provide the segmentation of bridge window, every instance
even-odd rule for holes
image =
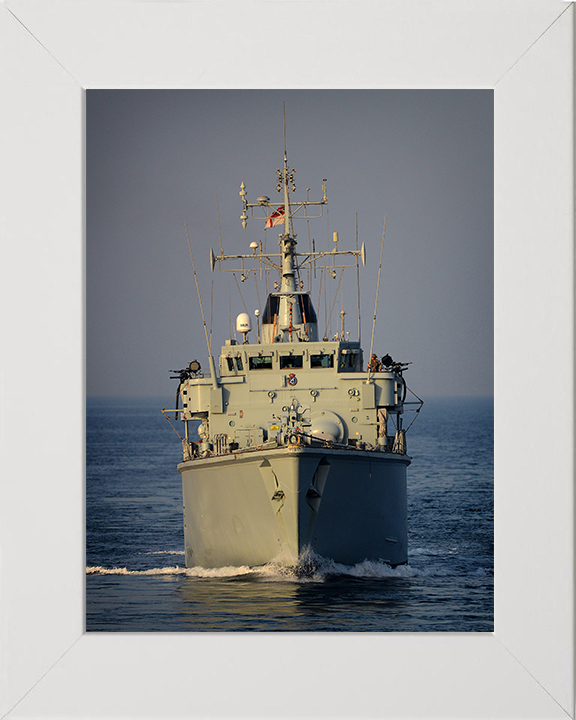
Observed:
[[[333,357],[334,357],[332,353],[327,354],[323,353],[318,354],[310,354],[310,364],[311,368],[329,368],[333,367]]]
[[[338,368],[340,372],[345,371],[343,372],[349,371],[350,372],[355,371],[356,367],[356,360],[358,354],[355,352],[343,352],[340,356]]]
[[[280,369],[286,369],[303,368],[303,355],[289,355],[287,356],[280,356]]]
[[[249,358],[249,369],[251,370],[272,369],[272,356],[253,356]]]
[[[237,356],[234,358],[230,356],[226,357],[228,371],[232,372],[236,369],[238,371],[243,371],[243,364],[241,356]]]

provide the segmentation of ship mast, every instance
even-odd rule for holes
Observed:
[[[284,232],[279,236],[280,240],[279,244],[282,250],[282,280],[280,290],[280,303],[278,317],[279,330],[288,332],[288,340],[292,339],[293,330],[303,324],[300,304],[297,300],[295,271],[296,245],[296,235],[290,232],[290,223],[291,217],[289,192],[296,189],[294,182],[294,170],[288,170],[286,146],[286,136],[284,132],[285,140],[283,171],[278,170],[278,190],[284,190]]]
[[[262,251],[262,243],[251,243],[252,254],[225,255],[221,249],[218,256],[210,249],[210,264],[212,271],[217,264],[221,270],[240,273],[243,282],[249,273],[257,270],[245,266],[246,262],[258,262],[261,275],[263,267],[276,269],[281,277],[280,287],[269,295],[267,306],[271,308],[269,314],[266,310],[262,319],[264,335],[265,317],[268,321],[266,333],[267,342],[284,342],[313,341],[317,339],[317,321],[309,294],[300,288],[296,272],[304,267],[327,268],[335,278],[335,269],[356,266],[339,262],[345,255],[360,257],[365,265],[365,255],[364,242],[360,250],[338,250],[336,245],[331,251],[297,253],[296,234],[293,230],[293,218],[306,219],[320,218],[323,213],[323,206],[327,204],[326,179],[322,186],[322,198],[316,201],[306,200],[293,202],[291,207],[290,194],[296,190],[294,182],[295,170],[288,167],[286,144],[286,125],[284,120],[284,155],[282,169],[277,170],[277,191],[283,195],[283,201],[272,203],[267,196],[259,196],[255,203],[248,202],[246,186],[242,181],[240,188],[243,209],[240,217],[243,229],[247,226],[248,216],[266,221],[265,227],[282,227],[282,232],[278,234],[280,253],[275,254]],[[224,270],[222,263],[229,260],[240,261],[240,267]],[[325,257],[327,264],[318,264]],[[316,207],[312,212],[320,214],[310,214],[310,209]]]

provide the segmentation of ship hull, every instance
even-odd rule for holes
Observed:
[[[302,554],[309,550],[340,563],[353,564],[366,560],[383,561],[393,566],[407,562],[407,510],[406,471],[411,459],[405,455],[354,450],[317,448],[298,446],[243,452],[182,462],[178,467],[183,484],[186,567],[259,566],[275,560],[287,565],[298,565]]]

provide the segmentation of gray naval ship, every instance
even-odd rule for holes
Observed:
[[[355,250],[338,250],[338,235],[334,233],[334,250],[298,252],[293,221],[321,217],[327,202],[325,180],[321,201],[294,201],[294,170],[289,170],[285,150],[283,168],[277,172],[282,201],[274,204],[265,195],[250,203],[242,182],[242,226],[246,228],[248,216],[263,220],[265,228],[279,228],[279,253],[267,253],[265,242],[252,242],[248,255],[210,255],[211,269],[242,273],[242,281],[251,273],[277,272],[279,279],[268,296],[261,318],[256,310],[256,343],[247,339],[252,330],[249,313],[241,313],[236,320],[237,333],[243,336],[243,343],[231,337],[221,349],[217,371],[207,334],[209,373],[205,376],[197,359],[175,375],[179,380],[175,408],[162,410],[165,414],[176,412],[183,424],[183,460],[178,466],[183,486],[185,557],[187,567],[259,566],[273,561],[298,568],[302,558],[319,555],[348,565],[371,559],[396,566],[407,562],[407,468],[410,463],[403,424],[407,387],[403,374],[408,364],[394,363],[388,354],[381,363],[372,355],[366,371],[360,342],[351,341],[343,326],[334,338],[319,337],[316,311],[300,277],[306,269],[336,276],[337,269],[365,264],[364,244]],[[234,260],[235,268],[227,270],[226,262]],[[418,411],[422,402],[415,396]]]

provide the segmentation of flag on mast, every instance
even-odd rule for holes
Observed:
[[[270,228],[277,225],[282,224],[284,221],[285,210],[284,206],[279,206],[278,209],[273,212],[266,221],[265,228]]]

